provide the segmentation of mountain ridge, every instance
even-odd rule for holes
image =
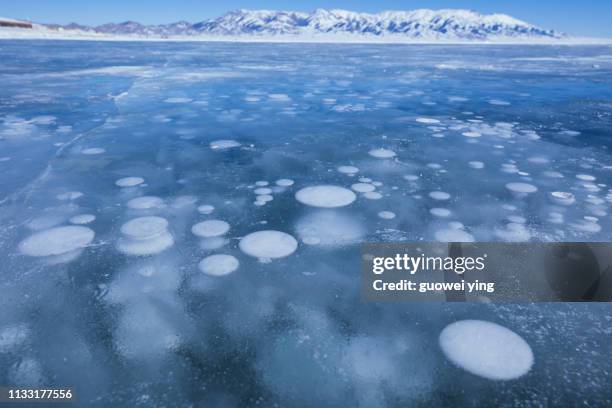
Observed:
[[[167,24],[145,25],[132,20],[119,23],[109,23],[91,27],[75,23],[65,25],[49,24],[41,24],[43,28],[69,33],[82,33],[94,35],[129,36],[152,38],[194,37],[269,37],[273,38],[292,37],[297,38],[320,37],[389,38],[411,40],[444,40],[475,41],[535,39],[545,39],[552,40],[566,38],[566,34],[553,30],[544,29],[517,19],[505,14],[481,14],[470,10],[458,9],[443,9],[439,10],[423,9],[403,11],[385,11],[378,13],[365,13],[339,9],[317,9],[310,12],[238,9],[226,13],[219,17],[193,23],[182,21]]]

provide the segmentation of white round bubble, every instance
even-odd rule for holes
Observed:
[[[473,374],[492,380],[510,380],[518,378],[530,371],[534,361],[534,357],[531,348],[522,337],[510,330],[500,325],[490,322],[478,320],[461,320],[453,323],[445,327],[439,337],[439,344],[444,354],[453,364]]]
[[[161,208],[165,207],[165,203],[161,198],[154,196],[141,196],[143,197],[138,197],[128,201],[127,206],[132,209],[141,210],[152,209],[157,208]]]
[[[194,235],[205,238],[219,236],[223,235],[229,231],[230,226],[227,222],[220,220],[207,220],[193,225],[191,230]]]
[[[263,187],[262,188],[258,188],[254,190],[254,193],[257,195],[270,195],[272,192],[271,188]]]
[[[319,185],[304,188],[298,191],[295,195],[296,200],[303,204],[316,207],[329,208],[341,207],[349,205],[356,200],[356,194],[350,190],[343,187],[331,185]]]
[[[131,220],[122,225],[120,232],[128,238],[135,240],[145,240],[157,237],[166,232],[168,226],[168,222],[165,218],[154,216],[148,216],[144,217],[139,217]]]
[[[519,193],[524,194],[537,192],[539,190],[536,186],[526,183],[517,182],[514,182],[506,184],[506,188],[512,192],[515,193]]]
[[[292,186],[294,183],[294,181],[290,179],[280,179],[276,181],[276,184],[277,186],[286,187]]]
[[[164,231],[161,235],[156,236],[149,239],[141,239],[143,240],[124,238],[120,238],[117,245],[118,250],[128,255],[141,256],[153,255],[161,252],[169,248],[174,244],[174,240],[172,236],[168,231]]]
[[[435,200],[444,201],[450,199],[450,194],[442,191],[433,191],[429,193],[429,195],[430,197]]]
[[[126,177],[124,178],[119,179],[114,183],[118,186],[124,188],[129,187],[133,187],[141,184],[145,181],[143,178],[139,177]]]
[[[396,153],[392,150],[381,148],[377,149],[373,149],[369,151],[369,155],[376,158],[383,159],[387,159],[392,158],[396,156]]]
[[[436,124],[440,123],[440,120],[436,119],[423,117],[420,117],[416,119],[416,122],[424,124]]]
[[[74,200],[79,198],[85,195],[81,192],[77,191],[70,191],[68,192],[62,193],[57,195],[56,198],[63,201]]]
[[[357,168],[358,167],[345,165],[346,166],[339,166],[337,169],[337,171],[344,174],[348,174],[350,175],[355,174],[359,172],[359,169]]]
[[[221,150],[239,147],[242,145],[240,143],[234,140],[217,140],[210,143],[210,148],[214,150]]]
[[[215,207],[211,205],[200,205],[197,209],[200,214],[202,214],[206,215],[211,213],[214,211]]]
[[[373,191],[374,192],[369,192],[363,193],[363,197],[364,197],[371,200],[378,200],[382,198],[383,197],[381,193]]]
[[[396,216],[396,214],[390,211],[382,211],[378,213],[378,217],[384,219],[391,220],[389,219],[394,219]]]
[[[437,217],[444,218],[448,217],[451,215],[451,211],[449,209],[443,208],[431,208],[430,211],[431,214]]]
[[[70,218],[69,221],[70,223],[80,225],[88,224],[92,222],[96,219],[95,215],[91,214],[79,214],[81,215],[76,215]]]
[[[272,230],[264,230],[249,234],[242,238],[239,244],[239,248],[246,254],[258,258],[269,259],[280,258],[288,256],[297,250],[298,243],[294,237],[284,232]]]
[[[575,198],[573,194],[568,192],[555,191],[550,193],[550,198],[553,203],[561,205],[570,205],[574,203],[575,202]]]
[[[84,248],[90,244],[94,239],[95,233],[92,229],[81,226],[62,226],[39,232],[30,236],[21,242],[18,247],[21,253],[28,256],[38,257],[62,255]]]
[[[102,148],[95,147],[93,148],[87,148],[82,150],[81,153],[85,155],[96,155],[105,153],[106,150]]]
[[[484,163],[480,161],[471,161],[468,163],[471,168],[476,169],[480,169],[484,168]]]
[[[198,266],[201,272],[211,276],[224,276],[229,274],[235,271],[239,266],[239,261],[234,256],[222,254],[217,254],[206,257],[202,260]]]
[[[356,183],[351,186],[351,187],[354,191],[362,193],[374,191],[375,190],[375,186],[371,184],[365,183]]]

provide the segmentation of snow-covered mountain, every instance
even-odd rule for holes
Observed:
[[[229,12],[218,18],[202,21],[194,24],[184,21],[162,25],[143,25],[133,21],[106,24],[94,27],[72,24],[64,26],[56,25],[46,25],[42,27],[50,32],[60,32],[64,35],[125,36],[130,37],[163,38],[186,37],[195,39],[200,38],[260,38],[281,39],[286,38],[297,39],[362,40],[419,41],[473,41],[554,40],[564,38],[564,34],[551,30],[543,29],[503,14],[494,14],[486,15],[467,10],[452,9],[438,10],[388,11],[375,14],[360,13],[343,10],[330,10],[318,9],[310,13],[287,11],[249,10],[238,10]]]
[[[503,14],[484,15],[468,10],[456,10],[450,9],[437,11],[425,9],[410,11],[389,11],[376,14],[360,13],[342,10],[330,10],[318,9],[310,13],[258,10],[260,11],[239,10],[228,13],[216,19],[194,24],[193,28],[202,33],[225,35],[296,35],[345,34],[372,36],[402,36],[418,39],[452,39],[483,40],[501,38],[533,37],[558,38],[563,34],[537,27]]]

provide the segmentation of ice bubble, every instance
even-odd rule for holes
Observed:
[[[355,201],[356,197],[355,193],[350,190],[343,187],[331,185],[318,185],[300,189],[295,195],[296,200],[306,205],[317,207],[330,208],[341,207],[349,205]]]
[[[280,102],[286,102],[291,100],[289,96],[287,94],[273,93],[274,94],[269,94],[268,97],[270,100]]]
[[[192,101],[192,99],[184,97],[171,97],[164,100],[164,102],[168,103],[177,104],[184,103],[188,103]]]
[[[463,132],[462,135],[466,137],[473,138],[477,138],[482,136],[482,134],[478,132],[474,131],[469,131],[467,132]]]
[[[266,187],[261,187],[263,188],[258,188],[254,190],[254,193],[258,195],[268,195],[272,193],[272,191],[271,189]]]
[[[542,174],[544,177],[553,178],[564,178],[563,174],[559,173],[561,172],[553,171],[546,171],[542,172]]]
[[[507,183],[506,186],[507,189],[514,193],[518,193],[523,194],[533,193],[538,191],[538,188],[536,186],[526,183],[517,182],[513,182],[511,183]]]
[[[369,151],[369,155],[376,158],[383,159],[387,159],[392,158],[396,156],[395,152],[391,150],[382,148],[378,148],[380,149],[373,149]]]
[[[436,240],[442,242],[474,242],[474,237],[470,234],[460,228],[451,228],[447,229],[443,229],[436,231],[434,235]]]
[[[549,159],[543,156],[535,156],[528,158],[528,161],[535,164],[547,164],[551,161]]]
[[[264,180],[260,181],[256,181],[255,184],[256,186],[260,187],[264,187],[269,185],[269,182],[267,181],[263,181]]]
[[[122,225],[120,232],[128,238],[135,240],[145,240],[155,238],[166,232],[168,226],[168,222],[165,218],[154,216],[148,216],[144,217],[139,217],[131,220]]]
[[[471,161],[468,164],[471,168],[476,169],[480,169],[484,168],[484,163],[480,161]]]
[[[126,177],[124,178],[119,179],[114,183],[118,186],[123,188],[128,187],[133,187],[141,184],[145,181],[143,178],[139,177]]]
[[[382,211],[378,213],[378,217],[384,219],[391,220],[389,219],[394,219],[396,216],[396,214],[390,211]]]
[[[431,208],[430,211],[431,214],[437,217],[445,218],[450,216],[451,215],[451,211],[445,208]]]
[[[64,222],[65,218],[64,216],[56,215],[45,215],[43,216],[37,217],[27,222],[26,225],[29,229],[34,230],[42,230],[51,228],[56,226]]]
[[[220,236],[228,232],[231,226],[226,222],[221,220],[207,220],[193,225],[191,230],[194,235],[204,238]]]
[[[81,150],[81,153],[85,155],[97,155],[105,153],[106,151],[105,149],[97,147],[92,147],[94,148],[88,148]]]
[[[234,256],[222,254],[215,254],[205,258],[200,262],[198,266],[201,272],[211,276],[224,276],[229,274],[233,272],[237,269],[239,265],[239,261]]]
[[[69,220],[70,223],[75,224],[81,225],[88,224],[92,222],[96,219],[95,215],[91,214],[82,214],[71,217]]]
[[[554,191],[556,192],[551,192],[549,196],[552,202],[559,205],[570,205],[574,203],[575,202],[575,198],[573,194],[568,192]]]
[[[356,183],[351,186],[351,187],[354,191],[363,193],[368,192],[374,191],[375,190],[375,186],[371,184],[363,183]]]
[[[499,106],[509,106],[510,104],[511,103],[501,100],[493,99],[488,101],[489,104]]]
[[[371,183],[372,181],[372,179],[364,177],[362,177],[358,179],[359,182],[366,183]]]
[[[328,210],[323,210],[305,216],[296,222],[296,230],[301,240],[312,240],[317,239],[319,243],[326,246],[346,245],[359,242],[366,232],[363,225],[356,219],[348,215]]]
[[[200,205],[197,209],[200,214],[202,214],[206,215],[211,213],[214,211],[215,207],[211,205]]]
[[[24,255],[36,257],[53,256],[62,255],[85,248],[93,241],[95,234],[93,230],[89,228],[81,226],[62,226],[39,232],[28,237],[19,244],[19,251]]]
[[[262,195],[258,195],[256,201],[267,202],[271,201],[273,200],[273,196],[268,194],[264,194]]]
[[[347,166],[339,166],[337,169],[337,171],[341,173],[350,175],[355,174],[359,172],[359,170],[358,168],[354,166],[350,166],[346,165]]]
[[[524,339],[512,331],[500,325],[490,322],[478,320],[461,320],[453,323],[445,327],[439,337],[439,344],[445,356],[455,365],[473,374],[492,380],[509,380],[518,378],[530,371],[534,361],[534,357],[531,349]]]
[[[580,180],[585,181],[594,181],[597,179],[594,176],[586,174],[577,174],[575,177]]]
[[[67,192],[59,194],[55,197],[59,200],[65,201],[78,199],[79,198],[83,196],[83,193],[76,191],[69,191],[71,192]]]
[[[294,183],[294,181],[290,179],[278,179],[275,184],[278,186],[284,187],[288,187],[293,185]]]
[[[415,175],[404,175],[403,178],[408,181],[415,181],[419,180],[419,176]]]
[[[221,150],[239,147],[242,145],[240,143],[234,140],[217,140],[210,143],[210,148],[213,150]]]
[[[378,200],[382,198],[383,197],[381,193],[377,192],[365,192],[367,193],[363,193],[363,197],[367,199],[374,200]]]
[[[174,244],[174,240],[171,234],[167,231],[163,231],[160,235],[147,239],[138,239],[120,238],[117,244],[117,248],[119,251],[128,255],[141,256],[153,255],[161,252],[169,248]]]
[[[451,194],[441,191],[433,191],[429,193],[429,195],[432,199],[442,201],[449,200],[451,196],[449,195]]]
[[[141,210],[151,209],[158,208],[165,208],[165,203],[161,198],[154,196],[141,196],[143,197],[138,197],[128,201],[127,206],[132,209]]]
[[[601,231],[601,226],[596,222],[591,221],[586,219],[584,220],[580,220],[569,224],[570,228],[576,231],[588,233],[597,233]]]
[[[266,259],[282,258],[290,255],[297,250],[298,243],[294,237],[284,232],[272,230],[264,230],[249,234],[242,238],[239,244],[239,248],[246,254],[257,258]]]
[[[424,124],[436,124],[440,123],[440,120],[431,118],[420,117],[416,119],[416,122]]]

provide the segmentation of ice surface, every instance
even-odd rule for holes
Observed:
[[[447,358],[459,367],[473,374],[492,380],[508,380],[515,379],[524,375],[532,368],[534,357],[531,348],[524,339],[512,331],[495,323],[478,320],[464,320],[450,324],[440,333],[439,344]]]
[[[42,386],[74,385],[79,404],[106,406],[326,406],[524,406],[542,401],[555,406],[609,406],[609,371],[611,351],[609,306],[592,304],[501,304],[481,303],[377,304],[361,301],[361,244],[365,242],[492,241],[609,241],[611,229],[612,48],[608,47],[477,46],[191,43],[185,42],[109,43],[2,41],[0,48],[0,286],[0,378],[43,380]],[[465,318],[493,321],[521,335],[532,348],[535,362],[528,374],[511,382],[481,379],[449,362],[435,342],[444,326]],[[219,279],[200,272],[199,263],[211,256],[211,270],[228,270],[216,255],[234,256],[240,267]],[[201,237],[190,232],[193,225],[217,219],[232,227],[220,235]],[[205,228],[205,235],[217,234],[228,226]],[[164,221],[132,222],[142,217],[160,217]],[[67,239],[64,228],[80,228]]]

